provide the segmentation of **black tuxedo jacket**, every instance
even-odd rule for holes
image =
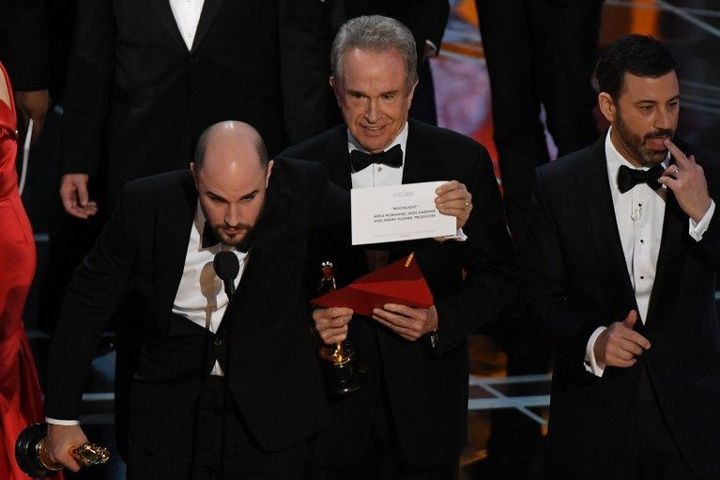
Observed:
[[[216,336],[171,311],[183,270],[188,240],[198,198],[189,171],[176,171],[131,182],[124,191],[123,198],[96,245],[75,272],[50,350],[46,408],[47,417],[62,419],[78,418],[80,399],[89,365],[101,334],[128,284],[132,283],[153,310],[144,326],[143,347],[130,390],[130,436],[152,452],[170,435],[192,405],[216,359],[220,361],[234,399],[256,441],[266,450],[282,449],[319,429],[327,420],[327,410],[315,345],[309,330],[309,318],[302,280],[307,247],[307,231],[313,226],[329,224],[348,217],[348,194],[327,181],[325,169],[312,163],[276,159],[263,214],[254,231],[246,268]]]
[[[286,128],[290,134],[295,125],[304,130],[297,91],[305,84],[297,67],[297,54],[310,39],[297,19],[305,18],[295,10],[303,7],[302,3],[273,0],[205,0],[192,48],[189,52],[178,28],[168,0],[80,0],[78,4],[74,40],[70,56],[65,99],[63,173],[107,174],[111,199],[115,198],[127,180],[187,167],[198,135],[209,125],[223,120],[240,120],[253,125],[261,134],[272,156],[285,147]],[[296,91],[283,92],[284,83]],[[294,124],[285,123],[283,118],[293,118]]]
[[[412,32],[416,42],[419,61],[423,58],[426,41],[431,41],[437,49],[440,49],[450,10],[449,2],[445,0],[344,0],[345,17],[349,19],[364,15],[381,15],[394,18],[403,23]]]
[[[48,89],[49,71],[48,31],[44,0],[0,0],[0,59],[4,64],[8,71],[15,91]]]
[[[667,191],[666,209],[655,279],[645,325],[638,321],[635,328],[653,344],[633,367],[624,369],[608,367],[601,378],[586,372],[583,363],[587,340],[595,329],[624,319],[630,310],[637,308],[621,245],[608,181],[603,137],[597,143],[538,169],[531,211],[526,249],[529,285],[537,308],[556,350],[550,413],[550,447],[554,463],[585,478],[626,478],[636,446],[630,442],[638,382],[642,368],[646,369],[660,408],[678,447],[693,469],[707,478],[720,478],[720,402],[720,335],[715,298],[715,271],[720,254],[720,218],[717,209],[701,241],[697,242],[689,236],[688,216],[683,213],[672,193]],[[698,161],[704,168],[712,198],[718,203],[720,189],[720,164],[705,155],[698,155]],[[680,144],[686,155],[693,150]]]
[[[433,294],[439,317],[439,345],[433,351],[426,341],[407,342],[369,318],[357,317],[351,321],[349,339],[371,370],[367,384],[347,398],[332,403],[332,425],[318,436],[314,443],[314,455],[316,463],[351,469],[361,462],[378,402],[386,397],[403,456],[417,468],[427,468],[456,460],[465,444],[468,385],[467,336],[484,323],[493,320],[515,294],[511,244],[506,227],[491,161],[485,149],[471,139],[450,131],[433,127],[410,120],[402,183],[455,179],[464,183],[472,194],[474,208],[464,230],[468,237],[466,242],[448,241],[441,243],[431,239],[387,244],[377,247],[390,250],[391,261],[413,251]],[[311,271],[318,282],[320,261],[327,259],[335,263],[338,284],[343,285],[368,272],[362,247],[352,247],[348,229],[331,232],[317,232],[313,242]],[[341,125],[286,151],[288,155],[321,162],[329,169],[331,180],[349,191],[351,183],[346,127]]]

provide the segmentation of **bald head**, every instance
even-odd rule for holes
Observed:
[[[230,120],[217,123],[210,126],[201,134],[197,143],[193,161],[195,170],[201,169],[206,162],[208,149],[215,150],[244,151],[252,154],[250,159],[256,159],[263,168],[268,162],[268,154],[264,142],[257,131],[250,125],[243,122]]]
[[[212,125],[202,134],[198,142],[194,161],[190,166],[197,187],[199,202],[207,220],[211,225],[222,242],[227,245],[236,245],[244,239],[254,226],[262,210],[273,163],[268,158],[264,143],[256,130],[248,124],[235,121],[227,121]]]

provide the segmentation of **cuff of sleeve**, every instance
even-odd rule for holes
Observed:
[[[697,242],[701,241],[703,236],[707,230],[710,222],[713,216],[715,209],[715,202],[711,199],[711,204],[707,211],[700,221],[696,223],[691,217],[689,220],[689,235]]]
[[[464,232],[462,228],[458,228],[455,235],[445,236],[447,237],[442,237],[442,241],[451,240],[455,241],[464,242],[468,239],[467,235]]]
[[[584,364],[586,371],[599,377],[603,376],[606,365],[603,364],[597,361],[594,354],[594,345],[599,335],[607,329],[606,327],[598,327],[590,337],[587,343]]]
[[[46,423],[54,425],[66,426],[70,426],[79,425],[79,421],[77,420],[67,420],[55,419],[50,417],[46,417],[45,419]]]

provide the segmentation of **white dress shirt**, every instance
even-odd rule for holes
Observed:
[[[634,292],[640,321],[645,323],[656,272],[656,266],[662,238],[667,192],[666,187],[654,190],[646,184],[640,184],[621,194],[617,185],[618,171],[622,165],[635,169],[633,165],[618,152],[611,139],[609,130],[605,142],[606,163],[615,216],[628,272]],[[602,376],[605,366],[596,362],[593,349],[596,339],[607,327],[599,327],[593,333],[587,343],[585,362],[586,369],[598,376]],[[696,241],[700,241],[707,229],[715,209],[715,205],[712,201],[710,207],[700,222],[696,223],[690,218],[689,223],[689,234]],[[662,165],[668,167],[668,158]]]
[[[202,233],[206,219],[198,203],[189,239],[183,272],[173,305],[172,312],[183,316],[194,323],[215,333],[220,325],[229,301],[223,287],[223,283],[214,271],[213,262],[215,255],[222,250],[230,250],[238,257],[240,268],[239,273],[234,282],[237,287],[244,271],[247,258],[246,253],[218,244],[208,248],[202,248]],[[217,361],[211,373],[215,375],[222,375],[222,371]]]
[[[169,0],[171,9],[181,35],[187,46],[188,50],[192,49],[193,43],[204,3],[204,0]]]
[[[202,233],[205,222],[205,218],[198,202],[195,215],[191,228],[183,272],[173,305],[172,311],[201,326],[208,329],[214,333],[218,330],[228,303],[228,298],[224,290],[222,282],[215,273],[213,266],[214,255],[223,250],[232,250],[238,258],[240,265],[240,270],[235,282],[236,288],[242,276],[248,257],[246,253],[218,244],[208,248],[202,248]],[[46,417],[46,423],[60,425],[78,425],[78,420],[62,420]],[[223,372],[217,360],[210,374],[222,376]]]

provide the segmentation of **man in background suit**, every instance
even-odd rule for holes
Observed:
[[[459,456],[466,441],[468,379],[467,335],[494,318],[514,297],[511,243],[507,232],[495,176],[486,149],[465,136],[407,119],[417,79],[415,42],[409,30],[397,21],[380,15],[352,19],[341,28],[333,45],[331,82],[346,123],[285,151],[291,157],[321,161],[329,170],[331,180],[346,189],[456,179],[440,188],[439,211],[456,216],[463,227],[458,238],[410,241],[367,248],[351,247],[349,231],[316,232],[311,256],[315,273],[324,259],[333,261],[339,287],[376,267],[414,252],[436,301],[430,309],[416,309],[403,305],[387,305],[375,310],[373,318],[354,316],[347,307],[314,310],[315,325],[324,343],[331,344],[348,337],[370,372],[358,392],[332,402],[332,424],[314,439],[309,479],[448,479],[457,477]],[[469,192],[475,206],[469,212]]]
[[[91,359],[104,327],[129,285],[133,285],[152,310],[143,327],[143,348],[131,386],[128,467],[128,478],[143,480],[177,478],[239,478],[241,474],[271,480],[300,478],[305,461],[306,439],[327,422],[327,409],[313,339],[307,326],[309,317],[302,284],[309,228],[344,220],[348,214],[348,194],[328,182],[325,170],[317,164],[280,159],[269,161],[262,139],[251,126],[238,122],[223,122],[209,128],[200,138],[192,170],[170,172],[128,183],[118,206],[92,252],[85,258],[72,279],[50,352],[47,389],[48,444],[52,459],[75,471],[79,465],[68,455],[69,448],[86,440],[77,422],[80,400]],[[231,251],[240,262],[240,280],[232,279],[238,290],[229,299],[213,269],[213,257],[220,252]]]
[[[720,259],[720,222],[716,206],[720,193],[720,163],[707,154],[692,155],[693,148],[673,139],[680,109],[679,90],[674,60],[662,44],[649,37],[633,35],[620,38],[608,47],[597,68],[600,110],[611,124],[608,134],[597,143],[538,169],[525,248],[531,294],[556,351],[550,411],[549,448],[554,470],[552,478],[593,479],[715,479],[720,477],[720,409],[720,333],[715,298],[715,270]]]

